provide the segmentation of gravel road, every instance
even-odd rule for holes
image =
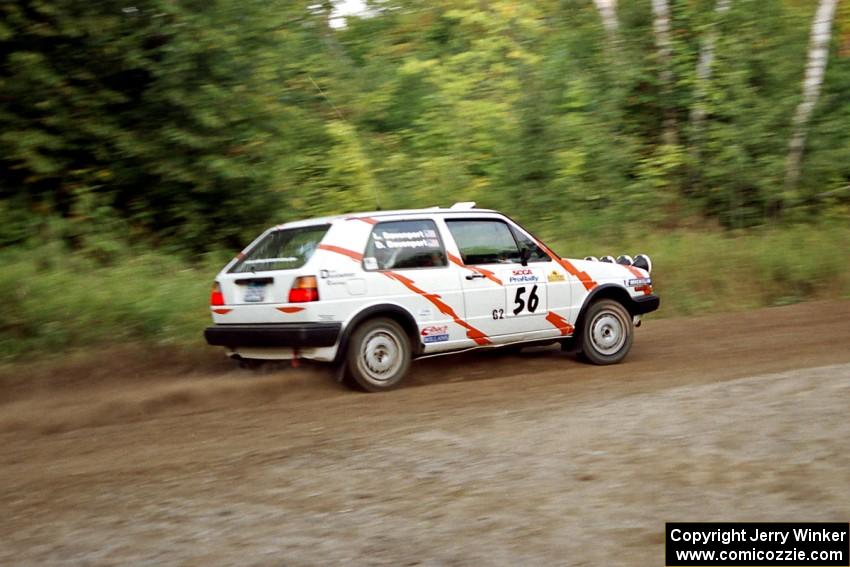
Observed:
[[[515,354],[473,353],[416,362],[408,387],[381,395],[353,394],[335,383],[327,368],[280,368],[258,373],[228,369],[211,348],[206,366],[172,367],[161,356],[113,351],[97,366],[39,367],[1,377],[0,390],[0,565],[604,565],[663,565],[664,521],[849,521],[850,512],[850,301],[806,304],[743,313],[645,322],[626,363],[613,367],[590,367],[551,347]]]

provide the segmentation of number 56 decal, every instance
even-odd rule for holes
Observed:
[[[537,285],[533,285],[529,292],[526,286],[520,286],[516,287],[515,296],[513,302],[512,315],[517,316],[525,313],[530,314],[537,312],[540,302]]]

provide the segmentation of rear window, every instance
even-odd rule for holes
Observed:
[[[443,267],[447,265],[445,250],[434,222],[430,220],[408,220],[378,223],[374,228],[368,242],[363,262],[364,269],[369,270],[404,269],[436,267]]]
[[[293,229],[276,230],[268,234],[231,268],[230,273],[239,273],[297,269],[304,265],[314,253],[320,242],[328,230],[330,225],[320,225]]]

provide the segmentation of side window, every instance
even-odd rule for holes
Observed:
[[[432,220],[387,221],[376,224],[370,236],[363,259],[363,268],[369,270],[407,269],[414,268],[443,267],[447,265],[447,257],[435,224]]]
[[[464,263],[468,265],[507,263],[521,263],[520,255],[517,243],[508,225],[504,222],[498,220],[484,219],[469,220],[465,219],[454,220],[446,219],[447,225],[459,249]]]
[[[511,227],[511,231],[519,244],[520,248],[527,248],[530,250],[531,254],[529,258],[529,262],[547,262],[552,260],[534,241],[525,234],[514,227]]]

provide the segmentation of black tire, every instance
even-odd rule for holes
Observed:
[[[406,375],[410,366],[412,349],[409,337],[401,326],[390,318],[374,318],[363,323],[355,329],[348,344],[346,355],[347,372],[345,381],[349,385],[368,392],[377,392],[389,390],[398,386]]]
[[[587,362],[598,365],[609,365],[621,362],[629,352],[633,342],[634,328],[632,316],[623,305],[616,301],[608,299],[602,299],[590,305],[584,317],[582,327],[580,331],[580,349],[579,358]]]

